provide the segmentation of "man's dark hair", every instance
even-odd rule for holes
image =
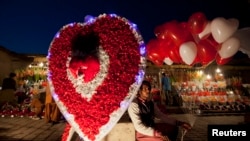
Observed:
[[[142,90],[142,86],[144,85],[148,86],[149,91],[151,91],[151,83],[149,81],[145,80],[144,79],[141,85],[140,90]]]
[[[13,73],[13,72],[9,74],[9,77],[12,78],[16,76],[16,73]]]

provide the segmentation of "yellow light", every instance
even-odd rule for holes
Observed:
[[[39,67],[43,67],[44,65],[42,61],[39,65]]]
[[[218,67],[216,70],[216,73],[220,73],[221,71]]]
[[[206,77],[209,81],[211,79],[211,75],[208,74]]]

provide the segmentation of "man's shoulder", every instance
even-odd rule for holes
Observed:
[[[11,78],[5,78],[2,80],[9,80]]]
[[[136,105],[138,105],[138,99],[136,98],[134,98],[130,104],[130,107],[132,107]]]
[[[10,78],[5,78],[4,77],[3,82],[7,82],[10,81]]]
[[[132,101],[131,103],[138,103],[138,99],[135,97]]]

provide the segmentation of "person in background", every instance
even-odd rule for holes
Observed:
[[[30,104],[31,110],[32,111],[36,114],[32,117],[32,119],[37,120],[38,120],[42,119],[44,106],[44,102],[43,104],[42,101],[40,99],[40,94],[38,93],[34,93]]]
[[[38,97],[36,97],[32,99],[31,104],[31,110],[35,113],[34,117],[31,118],[34,120],[40,120],[42,117],[44,106],[44,104],[40,101]]]
[[[17,85],[17,89],[15,94],[18,98],[18,104],[23,104],[24,100],[29,99],[29,97],[30,96],[26,95],[26,90],[27,90],[24,80],[24,78],[22,78]]]
[[[45,107],[45,122],[47,123],[51,122],[52,124],[53,125],[57,123],[61,120],[62,115],[53,98],[52,97],[51,91],[49,86],[47,82],[46,90],[46,94]]]
[[[131,119],[136,131],[136,140],[139,141],[174,141],[176,140],[178,135],[179,127],[181,127],[186,130],[187,130],[191,129],[191,125],[185,122],[180,121],[170,117],[160,111],[160,110],[154,102],[150,98],[151,85],[150,82],[144,80],[140,88],[137,96],[132,102],[129,106],[128,111],[130,118]],[[161,120],[162,122],[160,123],[156,123],[155,119]]]
[[[34,120],[38,120],[42,119],[44,107],[44,103],[41,99],[41,97],[44,92],[40,92],[39,87],[38,88],[37,84],[34,84],[33,88],[30,90],[33,95],[32,98],[30,106],[31,106],[31,111],[32,111],[36,114],[31,118]]]
[[[173,103],[173,98],[171,94],[171,81],[168,75],[169,74],[163,73],[162,74],[162,80],[161,78],[162,88],[163,94],[165,95],[166,99],[166,105],[171,106]]]
[[[2,85],[2,90],[9,89],[11,89],[15,91],[16,89],[16,74],[12,72],[12,73],[9,74],[9,77],[4,79]]]
[[[17,84],[16,81],[16,74],[12,72],[9,75],[9,77],[4,79],[2,85],[2,89],[0,95],[0,106],[1,106],[5,103],[7,102],[8,103],[14,106],[18,105],[17,104],[17,97],[15,95]]]

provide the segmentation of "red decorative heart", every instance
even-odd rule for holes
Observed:
[[[67,129],[67,136],[63,136],[63,140],[69,139],[72,135],[71,131],[75,131],[85,141],[101,140],[113,127],[119,120],[136,94],[144,76],[145,70],[145,46],[142,38],[133,24],[126,19],[113,14],[103,14],[84,23],[72,23],[64,26],[53,39],[49,48],[48,61],[49,65],[48,72],[49,72],[48,79],[52,91],[52,95],[60,110],[71,127],[71,129]],[[97,39],[97,43],[97,57],[93,57],[87,42],[91,41],[93,33]],[[88,40],[79,40],[79,43],[75,42],[77,38],[84,38]],[[77,52],[78,56],[73,53]],[[75,51],[76,48],[79,52]]]
[[[88,82],[94,79],[95,75],[100,71],[100,64],[97,57],[89,56],[83,60],[77,59],[71,59],[69,66],[70,71],[74,77],[75,78],[77,78],[78,74],[84,74],[84,81],[87,82]]]

